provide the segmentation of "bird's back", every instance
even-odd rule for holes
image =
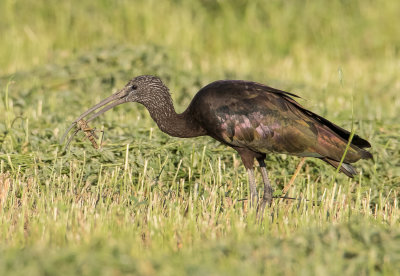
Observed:
[[[192,115],[205,130],[211,136],[225,144],[236,147],[244,147],[256,152],[266,153],[270,152],[285,153],[300,156],[309,156],[321,158],[327,158],[338,161],[344,152],[350,133],[320,116],[305,109],[293,99],[296,95],[253,82],[228,80],[213,82],[200,90],[194,98],[189,108]],[[354,162],[362,158],[369,158],[373,156],[363,148],[371,146],[367,141],[355,135],[346,156],[345,162]]]

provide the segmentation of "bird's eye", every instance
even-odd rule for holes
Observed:
[[[132,90],[136,90],[137,88],[137,86],[136,85],[132,85],[131,88]]]

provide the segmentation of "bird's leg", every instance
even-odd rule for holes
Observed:
[[[272,203],[272,197],[273,189],[272,189],[268,175],[265,164],[263,159],[260,158],[256,160],[258,160],[260,167],[263,181],[264,185],[263,199],[262,201],[259,210],[260,208],[261,213],[263,213],[265,208],[266,203],[268,203],[269,207]]]
[[[254,169],[247,169],[249,181],[250,196],[250,200],[249,201],[252,208],[254,208],[257,206],[258,200],[258,196],[256,188],[255,178],[254,173]]]
[[[246,169],[247,169],[249,182],[249,187],[250,191],[248,203],[249,201],[252,208],[256,208],[258,201],[258,196],[257,192],[256,187],[254,172],[254,158],[256,157],[255,153],[245,148],[235,147],[233,147],[239,154]]]

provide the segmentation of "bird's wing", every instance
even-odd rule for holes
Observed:
[[[287,102],[282,97],[272,94],[267,96],[254,93],[240,98],[240,102],[238,98],[231,98],[215,110],[215,114],[219,122],[221,129],[220,135],[225,142],[232,145],[242,147],[247,147],[258,152],[276,152],[300,155],[315,155],[311,149],[317,138],[318,134],[316,128],[311,124],[302,118],[301,114],[296,109],[292,110]]]
[[[208,131],[221,141],[232,146],[249,148],[257,152],[273,152],[286,153],[299,156],[328,157],[334,160],[340,160],[347,143],[346,135],[349,133],[325,119],[305,109],[292,98],[293,94],[288,93],[255,83],[233,83],[234,86],[214,87],[214,91],[224,88],[224,92],[212,93],[212,101],[208,101],[209,109],[208,116],[214,118],[214,124],[218,128]],[[347,153],[346,161],[353,162],[361,158],[358,147],[354,146]]]

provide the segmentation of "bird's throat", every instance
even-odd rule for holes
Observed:
[[[143,103],[148,110],[151,116],[161,130],[169,135],[176,137],[187,138],[205,135],[206,133],[204,129],[196,122],[190,114],[189,107],[187,110],[180,114],[176,112],[171,98],[168,92],[168,95],[163,95],[164,99],[160,99],[151,102]]]

